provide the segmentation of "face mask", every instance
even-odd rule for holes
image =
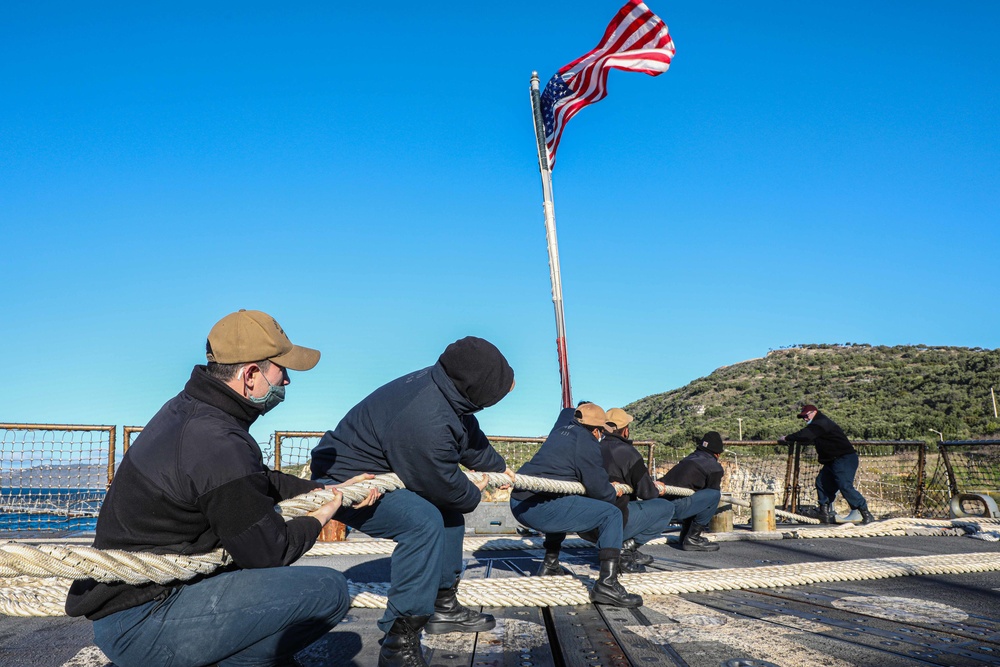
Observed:
[[[274,385],[269,382],[262,370],[260,375],[269,386],[268,392],[263,397],[258,397],[248,396],[247,399],[251,402],[262,407],[262,414],[267,413],[279,404],[285,399],[285,388],[284,384]]]

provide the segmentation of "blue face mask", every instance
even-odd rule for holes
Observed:
[[[265,414],[282,402],[285,398],[285,384],[274,385],[269,382],[262,370],[260,375],[269,386],[268,392],[263,397],[258,397],[248,396],[247,399],[262,408],[261,414]]]

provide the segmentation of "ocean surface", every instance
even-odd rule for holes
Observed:
[[[37,530],[60,530],[87,531],[95,528],[100,507],[105,495],[105,489],[52,487],[16,487],[0,489],[0,531]]]

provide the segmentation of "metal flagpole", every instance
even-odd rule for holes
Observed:
[[[545,132],[541,109],[538,72],[532,72],[530,90],[538,156],[543,192],[543,206],[552,289],[552,298],[555,312],[557,335],[556,342],[562,392],[562,408],[573,407],[567,355],[566,334],[559,260],[552,190],[551,169],[548,163],[545,141]]]

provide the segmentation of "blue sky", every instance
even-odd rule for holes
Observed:
[[[169,3],[8,3],[0,14],[0,232],[2,248],[3,421],[142,425],[182,387],[214,321],[241,307],[272,313],[295,341],[324,352],[316,370],[293,375],[286,402],[253,427],[259,441],[276,429],[325,430],[375,387],[432,362],[449,342],[472,333],[497,343],[516,370],[517,390],[479,418],[490,434],[546,434],[560,406],[555,331],[528,87],[533,69],[544,80],[596,44],[620,2],[583,0],[538,2],[499,3]],[[658,77],[612,71],[608,98],[576,115],[562,137],[554,186],[574,397],[612,407],[686,384],[721,367],[798,342],[999,346],[996,257],[1000,239],[1000,61],[994,51],[1000,4],[983,2],[652,2],[647,3],[669,26],[678,50],[670,71]]]

